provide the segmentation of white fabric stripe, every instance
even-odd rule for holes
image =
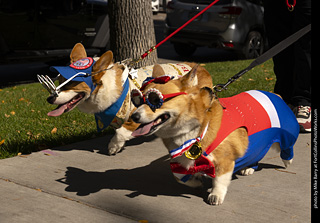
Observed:
[[[171,156],[173,156],[181,152],[182,150],[191,145],[197,141],[198,140],[194,139],[192,140],[188,143],[182,146],[181,147],[179,150],[174,151],[170,151]]]
[[[173,172],[173,175],[179,179],[181,179],[187,174],[182,174]]]
[[[271,125],[271,127],[276,127],[280,128],[281,127],[280,122],[277,111],[270,99],[264,94],[262,92],[254,90],[253,90],[245,92],[249,94],[259,102],[263,107],[266,111],[270,119]]]

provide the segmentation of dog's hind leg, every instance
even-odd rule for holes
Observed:
[[[255,169],[250,167],[246,167],[244,168],[239,171],[241,175],[245,176],[252,175],[254,173]]]
[[[127,121],[118,129],[117,129],[115,134],[112,138],[108,146],[108,154],[110,155],[114,155],[122,150],[125,144],[125,142],[133,138],[135,138],[130,134],[140,125],[131,121]]]
[[[290,153],[293,153],[293,148],[291,147],[285,150],[284,150],[280,148],[280,144],[276,142],[277,143],[275,143],[269,148],[272,149],[276,150],[276,151],[281,153],[281,157],[283,162],[285,166],[286,169],[289,165],[291,165],[293,161],[293,158],[289,159],[291,158],[288,159],[288,157],[292,157],[294,155]]]

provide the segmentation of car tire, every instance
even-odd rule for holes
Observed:
[[[252,59],[256,58],[262,54],[264,49],[264,41],[262,36],[260,33],[260,32],[255,31],[251,31],[248,35],[247,39],[243,48],[243,52],[242,53],[244,58],[247,59]]]
[[[193,55],[197,48],[196,46],[184,43],[178,43],[174,42],[174,44],[173,42],[174,48],[177,54],[182,57],[185,58],[189,57]]]

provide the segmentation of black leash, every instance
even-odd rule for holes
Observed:
[[[226,90],[228,85],[229,85],[238,79],[244,74],[249,71],[256,66],[261,64],[270,59],[292,44],[298,40],[300,38],[311,30],[311,24],[310,24],[305,27],[290,36],[283,40],[263,54],[257,58],[246,68],[242,70],[228,80],[228,82],[224,84],[218,84],[213,87],[214,92],[221,92],[222,90]]]

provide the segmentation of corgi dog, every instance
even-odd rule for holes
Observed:
[[[131,115],[132,120],[141,125],[131,134],[135,137],[154,134],[161,138],[171,157],[170,166],[174,176],[178,181],[192,187],[201,187],[201,176],[211,177],[213,186],[206,201],[211,205],[221,205],[225,198],[233,173],[239,172],[243,175],[251,175],[257,167],[257,163],[261,160],[273,144],[281,151],[280,155],[286,168],[293,160],[293,146],[299,134],[299,126],[294,115],[290,109],[280,97],[268,92],[253,90],[228,98],[222,98],[218,99],[210,88],[197,85],[199,80],[196,74],[196,66],[188,74],[178,79],[170,81],[164,84],[151,83],[141,92],[132,91],[132,98],[137,108]]]
[[[196,64],[192,63],[154,65],[141,68],[137,71],[137,78],[133,80],[129,77],[129,69],[125,64],[113,62],[113,55],[111,51],[106,52],[99,58],[94,58],[88,57],[84,47],[81,43],[77,43],[71,52],[70,57],[70,66],[55,66],[50,69],[59,73],[58,78],[60,84],[57,88],[52,80],[47,76],[38,75],[38,79],[42,84],[51,94],[46,100],[51,104],[59,105],[56,109],[48,113],[48,116],[59,116],[76,108],[83,112],[95,115],[98,132],[110,125],[116,129],[116,133],[108,145],[108,153],[111,155],[115,154],[123,148],[126,141],[132,138],[131,134],[134,129],[137,128],[138,124],[128,121],[131,112],[134,108],[130,99],[130,91],[140,85],[141,86],[144,79],[152,76],[152,72],[156,72],[160,76],[170,74],[170,79],[185,75]]]

